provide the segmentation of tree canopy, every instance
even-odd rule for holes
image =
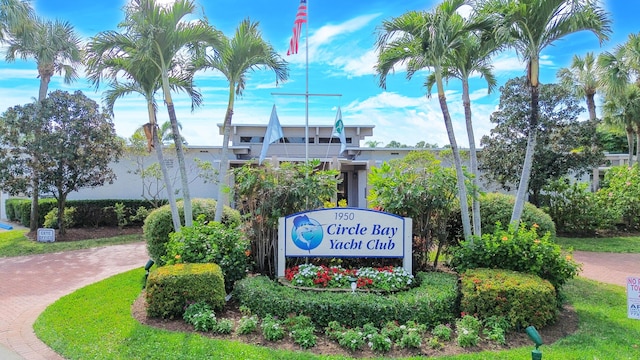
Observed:
[[[582,173],[600,164],[603,159],[602,148],[594,136],[596,125],[595,121],[578,121],[578,117],[583,110],[578,103],[578,99],[565,88],[556,84],[545,84],[540,86],[540,120],[537,127],[538,139],[533,157],[533,165],[529,190],[529,201],[539,206],[539,193],[544,185],[571,172]],[[522,159],[526,150],[528,133],[527,118],[531,110],[530,95],[525,76],[510,80],[500,89],[501,93],[499,109],[491,115],[491,122],[496,125],[490,134],[482,138],[481,143],[484,147],[481,158],[481,167],[488,179],[495,181],[506,190],[510,190],[517,185],[522,167]]]
[[[118,160],[122,152],[122,141],[116,136],[113,124],[109,116],[100,110],[98,105],[79,91],[72,94],[67,92],[55,91],[40,103],[11,107],[0,118],[0,174],[0,185],[14,195],[28,191],[32,172],[36,171],[40,175],[39,192],[52,194],[58,201],[58,210],[60,230],[64,233],[62,217],[67,195],[81,188],[94,187],[113,182],[115,175],[109,164]],[[38,154],[38,161],[33,161],[34,154]]]

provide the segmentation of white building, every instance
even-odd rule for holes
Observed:
[[[349,206],[358,207],[367,207],[367,176],[371,167],[380,165],[385,161],[403,157],[415,148],[380,148],[362,147],[366,138],[373,135],[374,125],[354,125],[344,127],[347,145],[343,153],[339,154],[341,145],[339,138],[332,136],[333,126],[329,125],[308,126],[309,141],[305,144],[305,127],[284,125],[283,130],[284,138],[277,142],[269,145],[266,160],[275,163],[287,161],[304,161],[306,156],[310,159],[319,159],[328,168],[337,169],[341,172],[340,198],[345,198]],[[114,183],[95,188],[86,188],[69,194],[68,200],[87,199],[166,199],[163,182],[154,176],[141,177],[140,171],[157,162],[155,152],[137,156],[129,151],[119,162],[112,165],[117,177]],[[197,165],[199,161],[210,162],[217,171],[220,165],[221,147],[188,146],[184,153],[190,180],[189,190],[192,198],[217,198],[218,188],[214,176],[213,181],[202,174]],[[231,144],[228,156],[230,167],[239,167],[249,162],[257,162],[262,148],[266,125],[255,125],[240,124],[231,126]],[[165,152],[165,162],[172,177],[175,191],[180,191],[181,185],[177,161],[173,149],[167,148]],[[5,204],[8,194],[0,194],[0,219],[6,219]],[[614,164],[624,162],[623,155],[609,155]],[[597,180],[606,168],[594,169],[593,179]],[[485,185],[483,191],[499,191],[498,187]],[[429,149],[437,153],[444,149]],[[222,135],[222,125],[218,124],[219,130]],[[443,160],[443,166],[450,166],[447,162]]]

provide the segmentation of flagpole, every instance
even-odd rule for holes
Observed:
[[[309,94],[309,40],[308,31],[309,23],[308,19],[309,15],[309,0],[305,2],[306,10],[304,14],[304,22],[307,24],[305,30],[305,93],[278,93],[272,92],[271,95],[282,95],[305,96],[305,164],[308,163],[309,155],[309,96],[342,96],[342,94]],[[294,36],[290,44],[290,51],[294,54],[297,53],[297,42],[295,24],[294,25]],[[300,7],[295,21],[297,21],[300,14]],[[293,42],[295,37],[296,43]],[[291,51],[293,48],[296,51]],[[287,55],[291,54],[288,51]]]
[[[305,37],[306,59],[306,63],[305,86],[305,164],[307,164],[309,155],[309,112],[309,58],[308,39],[309,17],[309,0],[307,0],[307,18],[305,30]]]

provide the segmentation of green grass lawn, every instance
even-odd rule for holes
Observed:
[[[170,332],[139,324],[131,315],[131,304],[139,294],[143,269],[137,269],[118,275],[81,289],[60,299],[45,310],[33,325],[37,336],[67,359],[203,359],[207,358],[224,359],[343,359],[343,357],[318,356],[303,352],[280,351],[239,342],[210,339],[194,333]],[[627,319],[625,291],[622,287],[603,284],[579,278],[571,281],[565,287],[569,302],[573,305],[580,319],[579,331],[551,345],[543,345],[541,349],[545,359],[638,359],[640,355],[640,321]],[[440,359],[529,359],[532,346],[505,351],[476,353],[445,357]]]
[[[626,237],[615,237],[593,238],[574,238],[558,237],[556,241],[563,249],[573,248],[573,250],[596,252],[629,253],[640,253],[640,237],[634,236],[630,236]]]
[[[144,241],[143,234],[129,235],[125,235],[101,239],[76,241],[47,243],[37,242],[30,239],[25,236],[28,230],[13,230],[11,231],[0,232],[0,257],[8,257],[48,253],[83,249],[102,246],[122,244],[136,242]]]

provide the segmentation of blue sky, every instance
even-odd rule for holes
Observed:
[[[407,0],[400,2],[384,0],[355,1],[309,0],[309,93],[341,94],[341,97],[311,97],[309,105],[309,125],[333,125],[337,107],[341,107],[345,125],[375,125],[374,137],[368,139],[382,142],[382,146],[393,140],[412,146],[422,140],[442,146],[448,142],[437,98],[427,99],[422,83],[427,72],[417,74],[408,82],[401,68],[388,78],[386,91],[380,88],[373,68],[376,58],[375,48],[376,30],[383,20],[400,15],[411,10],[429,10],[439,2],[434,0]],[[286,56],[293,23],[298,5],[298,0],[199,0],[198,16],[205,16],[213,26],[231,36],[241,20],[247,17],[259,23],[263,35],[290,64],[290,80],[276,87],[274,74],[265,70],[250,73],[244,95],[236,100],[233,124],[268,124],[272,106],[276,105],[281,124],[305,124],[304,97],[273,95],[272,93],[303,93],[305,89],[304,27],[299,55]],[[640,14],[640,1],[607,0],[602,3],[611,16],[613,33],[610,40],[601,47],[594,35],[586,32],[570,36],[543,51],[541,78],[542,83],[554,82],[557,69],[568,66],[574,54],[584,55],[588,51],[600,53],[626,41],[628,34],[640,30],[633,18]],[[228,84],[222,76],[212,71],[196,74],[196,83],[203,95],[204,104],[191,113],[187,97],[175,97],[178,120],[183,124],[183,135],[191,145],[218,146],[223,142],[217,124],[222,123],[228,99]],[[114,30],[123,17],[124,0],[63,1],[59,0],[31,0],[37,14],[45,18],[70,21],[84,41],[101,31]],[[33,61],[5,62],[2,55],[0,62],[0,112],[12,106],[31,102],[37,95],[38,83],[36,67]],[[486,83],[480,78],[473,78],[471,84],[476,142],[493,128],[488,118],[498,105],[499,93],[487,95]],[[141,98],[131,96],[116,103],[114,121],[118,135],[128,137],[147,120],[146,108]],[[451,80],[447,87],[447,97],[454,123],[458,145],[468,147],[460,96],[460,83]],[[506,52],[494,57],[493,65],[500,86],[510,79],[524,74],[524,65],[513,52]],[[59,75],[52,79],[49,90],[81,91],[101,104],[101,93],[88,85],[83,75],[79,81],[65,85]],[[159,109],[159,122],[167,121],[166,108]]]

